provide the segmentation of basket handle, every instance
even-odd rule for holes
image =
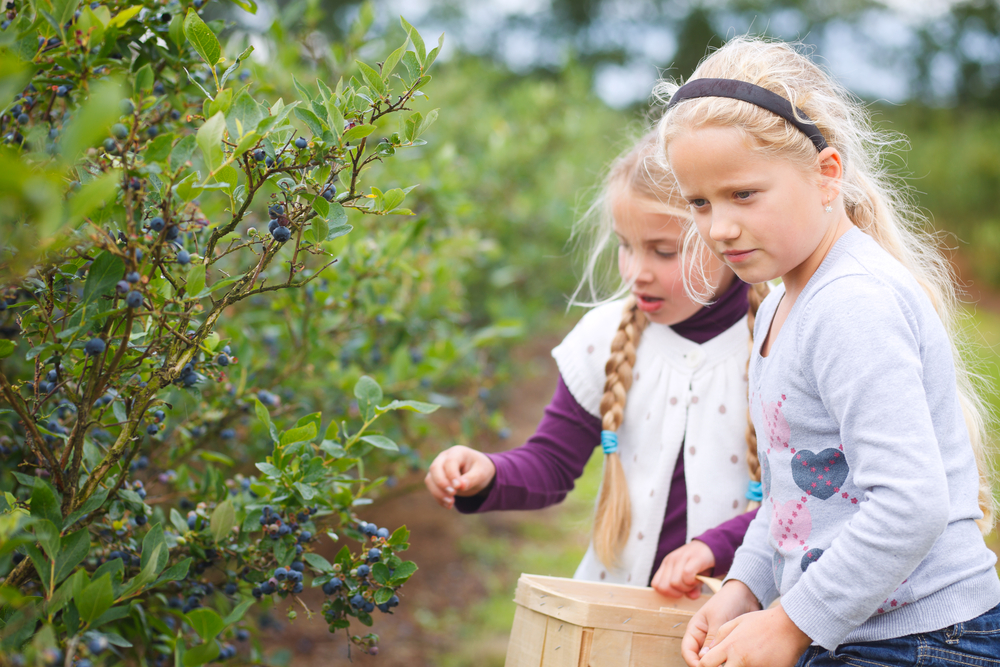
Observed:
[[[696,575],[696,579],[700,581],[706,585],[713,593],[718,593],[722,587],[723,581],[719,579],[700,575]]]

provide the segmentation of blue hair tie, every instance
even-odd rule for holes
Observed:
[[[748,484],[748,489],[745,495],[746,498],[751,501],[762,502],[763,498],[762,485],[760,481],[750,481]]]
[[[602,430],[601,435],[601,444],[605,455],[616,453],[618,449],[618,437],[615,431]]]

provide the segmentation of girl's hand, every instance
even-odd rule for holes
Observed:
[[[485,454],[464,446],[454,446],[440,453],[432,463],[425,478],[425,484],[432,495],[444,508],[454,507],[454,496],[473,496],[483,490],[492,480],[496,473],[496,469],[492,461]]]
[[[725,664],[743,667],[793,667],[811,643],[811,639],[796,626],[779,605],[768,610],[752,612],[741,616],[721,626],[710,649],[700,658],[699,667],[717,667]]]
[[[651,586],[659,592],[669,597],[679,598],[685,595],[693,600],[701,596],[701,584],[694,576],[710,571],[715,565],[715,556],[707,544],[697,540],[691,542],[669,553],[663,560],[652,580]]]
[[[737,580],[729,580],[719,592],[712,596],[692,618],[688,625],[681,644],[682,656],[689,667],[703,667],[702,656],[716,643],[720,628],[729,622],[743,615],[760,610],[760,605],[752,591],[744,584]],[[722,664],[724,659],[714,664]]]

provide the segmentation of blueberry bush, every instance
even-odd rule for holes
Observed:
[[[237,657],[256,663],[266,660],[247,613],[287,598],[368,653],[378,652],[376,634],[351,634],[352,622],[371,627],[374,613],[392,614],[416,565],[403,559],[410,533],[366,523],[358,514],[375,492],[421,462],[412,445],[442,430],[428,415],[446,398],[434,392],[483,369],[483,348],[509,333],[503,326],[475,328],[463,317],[463,283],[482,240],[453,230],[436,238],[431,220],[402,206],[413,186],[371,181],[387,172],[367,169],[425,143],[420,137],[437,116],[421,92],[442,43],[431,49],[404,19],[394,45],[368,35],[374,12],[366,5],[344,41],[317,51],[308,16],[279,16],[269,32],[276,61],[255,60],[249,40],[224,19],[206,21],[205,1],[8,1],[0,43],[0,466],[0,665],[94,665],[115,663],[194,666]],[[321,588],[326,600],[316,610],[297,597],[308,586]],[[345,541],[332,563],[316,551],[322,540]],[[256,11],[252,0],[237,0],[216,15]],[[381,61],[354,57],[379,48]]]

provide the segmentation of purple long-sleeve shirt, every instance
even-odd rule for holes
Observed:
[[[555,393],[534,435],[522,446],[506,452],[488,454],[496,467],[496,475],[488,487],[474,497],[456,497],[455,506],[462,514],[501,510],[539,509],[562,501],[581,475],[593,451],[600,442],[601,421],[578,404],[560,375]],[[734,284],[714,303],[703,308],[690,318],[672,327],[681,336],[700,344],[718,335],[740,320],[747,311],[748,285],[734,279]],[[684,545],[687,532],[686,515],[686,488],[682,445],[673,474],[667,505],[650,580],[666,555]],[[714,576],[719,576],[727,572],[749,524],[755,515],[755,511],[742,514],[696,537],[710,548],[715,558]]]

